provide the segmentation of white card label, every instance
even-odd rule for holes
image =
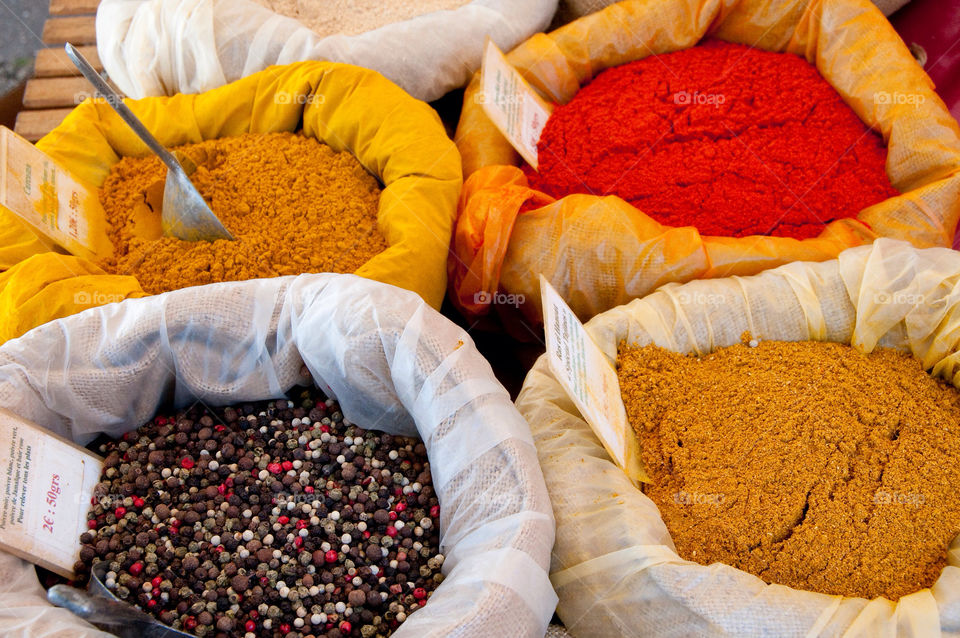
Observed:
[[[488,38],[484,56],[481,75],[482,92],[479,96],[486,114],[517,151],[534,169],[538,169],[538,155],[537,146],[543,129],[552,111],[552,106],[539,96],[508,61],[496,45]]]
[[[73,566],[79,558],[80,536],[86,529],[86,518],[94,488],[101,476],[102,460],[88,451],[6,411],[0,410],[0,537],[0,548],[67,577],[73,576]]]
[[[0,127],[0,205],[24,221],[39,235],[75,255],[89,259],[108,257],[112,252],[112,245],[105,231],[106,218],[96,189],[84,185],[35,146],[6,127]]]
[[[613,459],[632,480],[648,480],[639,462],[636,440],[628,423],[616,371],[599,347],[595,344],[578,318],[548,281],[541,274],[540,279],[547,355],[551,370]]]

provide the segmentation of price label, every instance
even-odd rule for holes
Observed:
[[[552,111],[552,106],[540,97],[509,62],[496,45],[488,38],[483,61],[481,76],[482,91],[479,97],[486,114],[517,151],[534,169],[538,169],[538,155],[537,146],[543,129]]]
[[[68,578],[73,577],[73,566],[79,558],[80,536],[86,529],[86,519],[94,489],[101,475],[102,459],[84,449],[4,410],[0,410],[0,521],[0,548]]]
[[[649,481],[641,465],[636,438],[629,425],[622,399],[616,370],[599,347],[595,344],[578,318],[542,274],[540,280],[548,361],[552,371],[614,461],[634,481]]]
[[[112,255],[112,245],[106,234],[106,217],[99,200],[97,190],[82,183],[35,146],[6,127],[0,127],[0,205],[24,221],[48,244],[59,247],[77,256],[89,259],[102,259]]]

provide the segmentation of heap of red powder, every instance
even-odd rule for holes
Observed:
[[[618,195],[666,226],[695,226],[702,234],[724,236],[769,235],[803,238],[817,236],[827,222],[856,215],[864,208],[897,194],[885,171],[886,150],[882,138],[866,127],[811,64],[795,54],[766,52],[741,45],[710,41],[690,49],[648,58],[604,71],[550,116],[539,143],[539,173],[526,166],[530,186],[557,198],[574,193]]]

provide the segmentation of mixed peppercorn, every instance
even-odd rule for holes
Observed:
[[[424,445],[416,440],[363,429],[344,420],[337,404],[313,389],[299,393],[297,402],[281,400],[211,410],[198,405],[170,417],[160,415],[135,432],[100,446],[106,460],[82,541],[77,573],[88,574],[94,563],[108,561],[105,584],[120,599],[134,603],[172,627],[201,636],[317,636],[388,636],[410,613],[423,606],[443,578],[439,538],[439,503],[434,492]]]

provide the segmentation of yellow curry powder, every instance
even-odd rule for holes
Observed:
[[[643,462],[652,480],[643,490],[658,506],[681,557],[703,564],[722,562],[751,573],[768,582],[835,595],[898,598],[934,584],[946,563],[948,546],[960,532],[960,391],[925,373],[919,359],[885,348],[866,355],[840,343],[762,342],[754,348],[739,344],[698,359],[651,346],[632,348],[621,344],[617,368],[629,420],[640,442]]]
[[[115,252],[114,257],[101,265],[110,273],[134,275],[150,294],[203,284],[315,272],[351,273],[388,246],[376,224],[380,192],[378,181],[348,152],[337,153],[316,139],[290,133],[247,134],[186,145],[178,149],[199,166],[191,179],[219,219],[235,237],[235,241],[187,242],[160,235],[160,206],[166,169],[157,157],[124,158],[112,168],[100,192]]]

